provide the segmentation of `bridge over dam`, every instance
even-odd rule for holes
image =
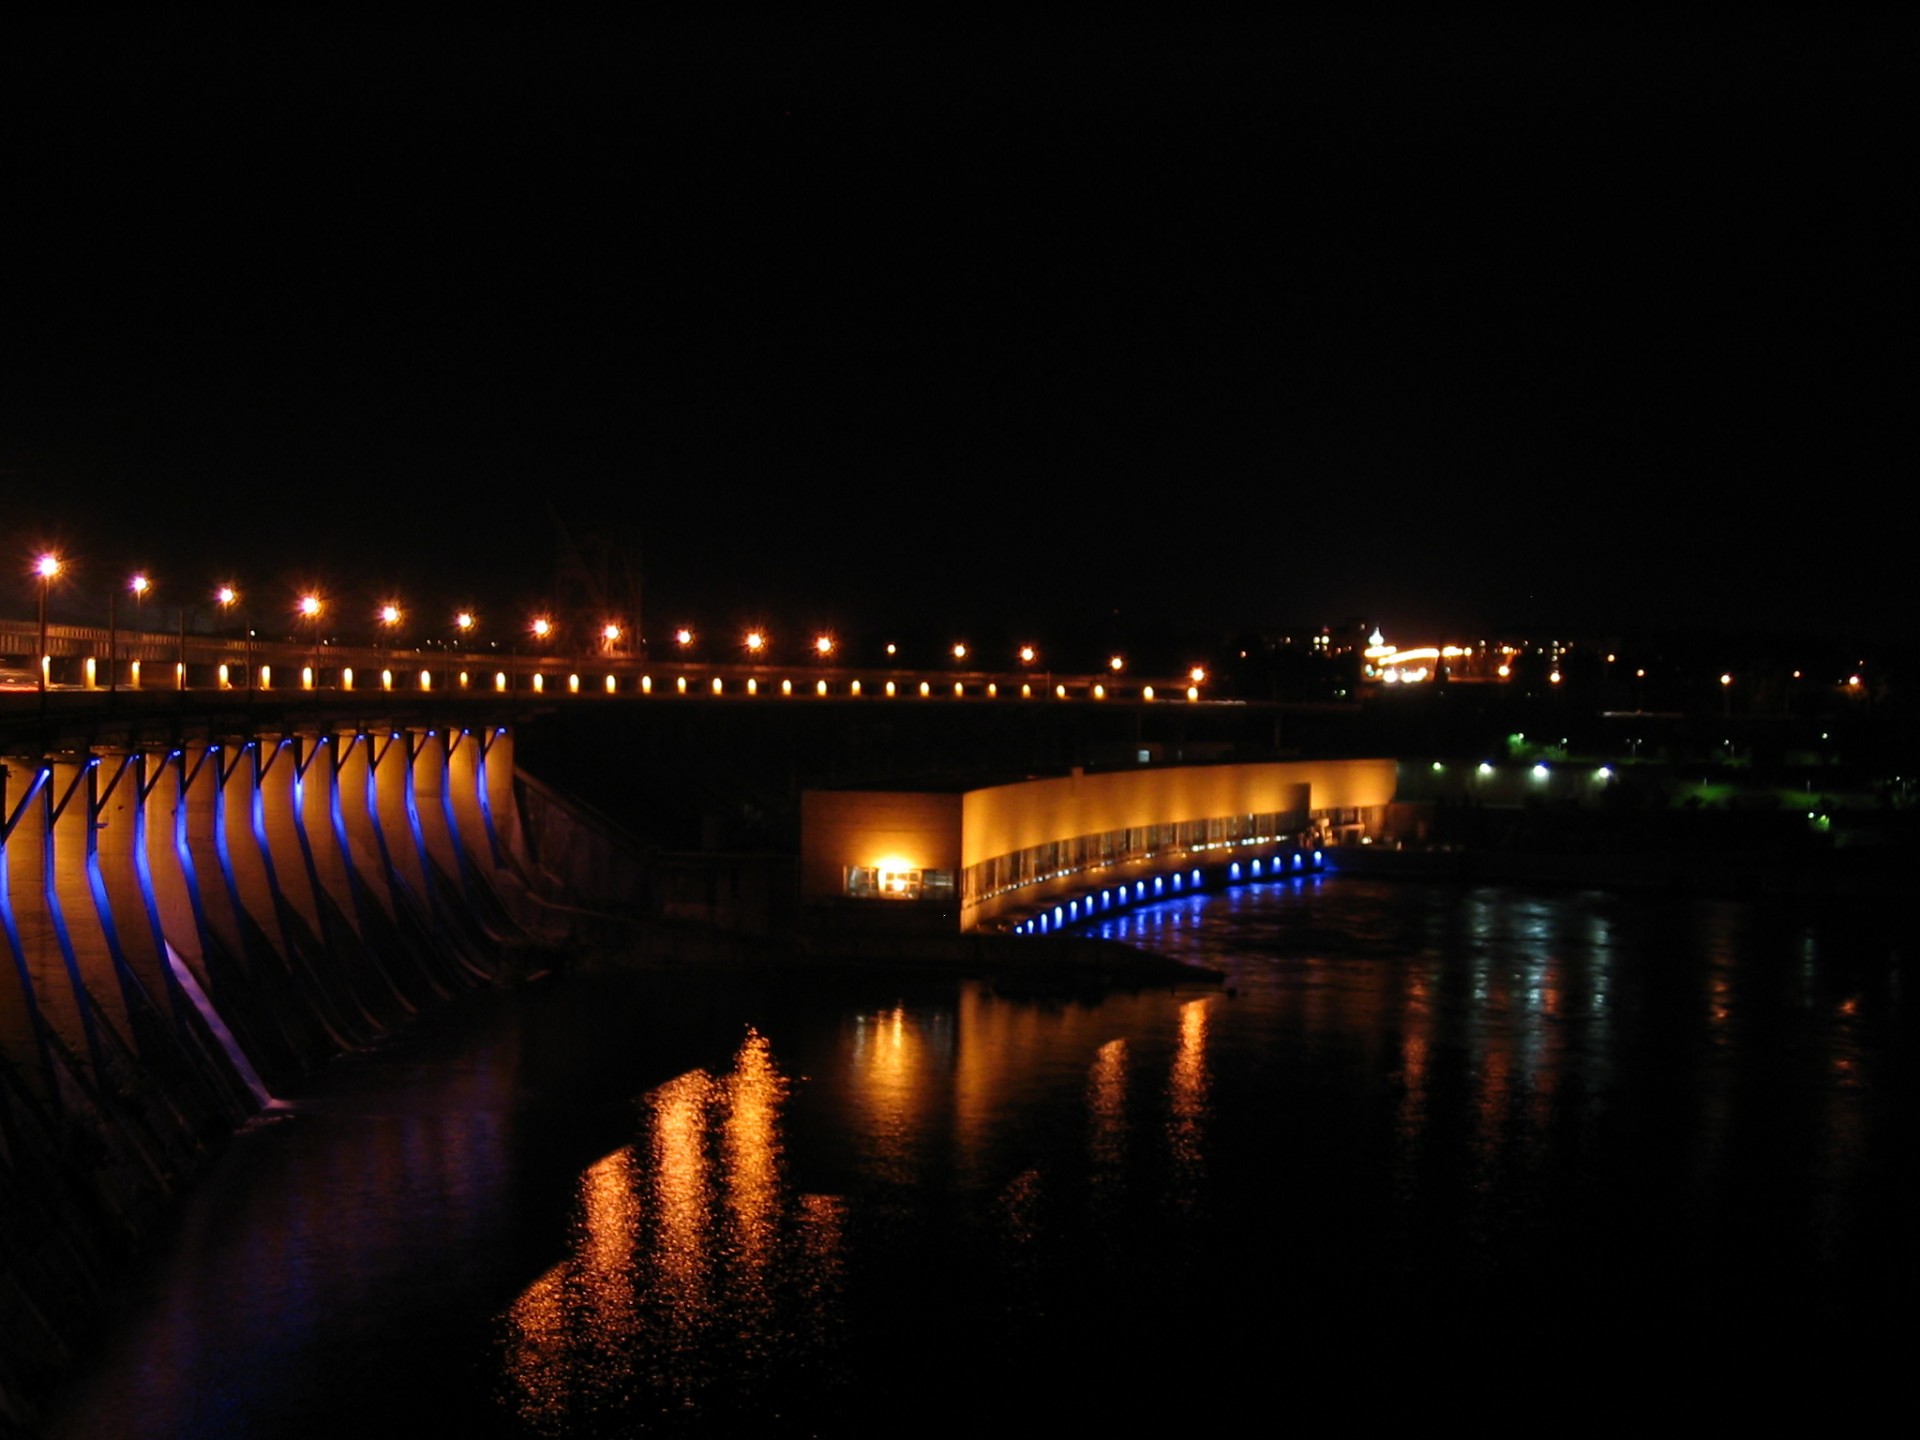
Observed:
[[[506,689],[245,685],[214,665],[203,681],[165,690],[65,682],[0,694],[0,1234],[1,1399],[32,1393],[85,1329],[101,1281],[231,1131],[330,1056],[363,1047],[465,989],[515,980],[586,944],[689,958],[713,952],[715,932],[761,940],[792,929],[798,909],[1000,929],[1057,927],[1086,906],[1150,900],[1162,886],[1226,883],[1254,865],[1299,864],[1337,827],[1366,826],[1392,796],[1392,763],[1250,760],[1270,719],[1246,707],[1106,694],[1005,695],[1001,681],[901,676],[812,694],[776,675],[647,671],[665,684],[528,670]]]

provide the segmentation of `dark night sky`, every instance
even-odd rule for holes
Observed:
[[[877,630],[1220,628],[1372,615],[1394,629],[1625,632],[1678,624],[1890,635],[1905,620],[1912,377],[1914,160],[1902,43],[1809,10],[1794,20],[1212,26],[1180,20],[738,18],[676,29],[637,21],[95,18],[0,34],[0,537],[20,557],[51,539],[85,562],[69,602],[137,560],[177,587],[235,574],[260,595],[312,576],[346,595],[393,587],[424,610],[470,596],[498,616],[552,590],[556,513],[577,539],[638,544],[653,633],[679,615]]]

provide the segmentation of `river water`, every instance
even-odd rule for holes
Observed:
[[[1281,1425],[1723,1423],[1753,1407],[1830,1426],[1894,1388],[1916,1264],[1914,945],[1903,921],[1728,901],[1395,883],[1331,875],[1193,897],[1114,919],[1103,933],[1225,970],[1225,985],[1075,998],[1003,998],[988,983],[684,974],[578,975],[458,1004],[372,1052],[346,1058],[236,1139],[128,1287],[93,1364],[76,1376],[44,1428],[48,1436],[551,1436],[955,1433],[982,1425],[1099,1427]]]

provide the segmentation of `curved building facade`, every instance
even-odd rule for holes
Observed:
[[[1275,862],[1294,867],[1325,844],[1361,842],[1377,831],[1395,791],[1395,762],[1388,758],[1151,767],[1063,775],[958,791],[812,791],[802,798],[801,898],[812,903],[912,901],[956,911],[960,930],[1013,927],[1067,906],[1074,919],[1097,906],[1164,893],[1169,880],[1182,886],[1270,873]]]

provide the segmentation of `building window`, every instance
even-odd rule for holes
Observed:
[[[952,899],[955,889],[954,871],[919,867],[881,865],[877,866],[848,866],[845,872],[845,893],[852,897],[867,899],[915,900]]]

